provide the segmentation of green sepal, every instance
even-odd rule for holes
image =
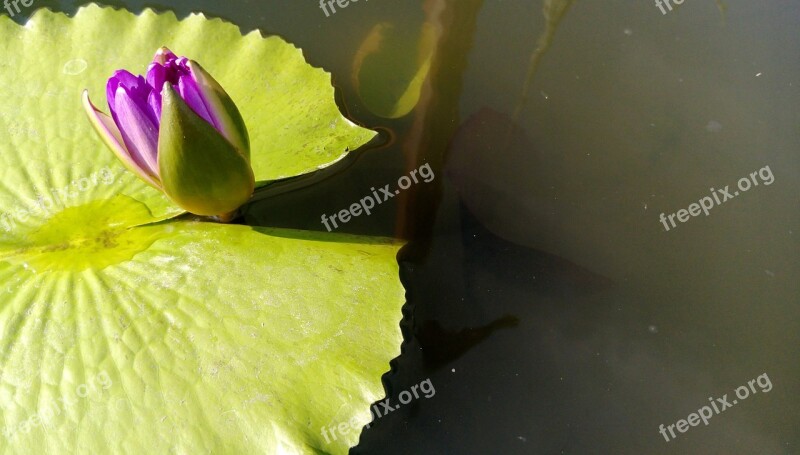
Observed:
[[[219,123],[220,132],[249,162],[250,156],[250,142],[245,123],[236,105],[224,89],[199,63],[190,60],[188,65],[192,72],[193,76],[211,114]]]
[[[182,100],[169,83],[165,83],[162,93],[163,101],[158,147],[158,165],[164,192],[174,202],[186,211],[203,216],[225,215],[236,210],[249,199],[254,189],[254,175],[248,160],[221,133],[199,116]]]

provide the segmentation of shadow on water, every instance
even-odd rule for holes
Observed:
[[[537,295],[545,297],[570,299],[608,290],[614,285],[611,281],[559,257],[506,241],[489,232],[469,211],[461,206],[463,262],[466,286],[462,298],[462,303],[465,308],[480,306],[480,302],[474,301],[471,296],[494,292],[502,297],[503,289],[487,289],[481,287],[481,282],[468,278],[476,272],[508,287],[523,287],[531,291],[532,296]],[[516,328],[520,323],[519,316],[505,315],[483,325],[458,329],[448,329],[449,321],[429,320],[416,320],[413,333],[422,349],[424,369],[427,374],[457,359],[499,330]],[[435,306],[434,302],[426,301],[424,295],[435,294],[434,288],[420,293],[420,304]],[[438,272],[427,270],[431,276],[439,276]],[[419,302],[408,301],[413,306]],[[436,282],[428,284],[440,287]]]
[[[529,353],[530,358],[517,367],[520,373],[535,364],[552,365],[559,338],[563,337],[567,346],[577,345],[582,352],[586,342],[579,341],[597,332],[601,322],[590,324],[580,321],[580,313],[594,313],[600,322],[605,319],[610,303],[603,297],[616,286],[609,280],[559,257],[501,239],[487,230],[458,201],[454,201],[453,216],[439,221],[429,257],[421,261],[401,261],[403,281],[407,289],[404,325],[406,337],[402,355],[393,362],[392,372],[383,377],[390,403],[398,405],[400,393],[429,377],[439,393],[427,403],[415,401],[375,420],[362,434],[361,444],[352,450],[353,454],[386,453],[404,453],[398,438],[402,439],[410,419],[422,418],[414,424],[436,432],[435,416],[456,419],[465,399],[474,400],[470,409],[491,413],[498,403],[486,402],[483,394],[490,390],[469,376],[491,376],[493,372],[508,371],[508,362],[516,356],[504,354],[487,364],[476,363],[476,359],[492,358],[498,343]],[[520,403],[529,404],[553,385],[549,384],[540,393],[529,397],[519,397]],[[471,387],[481,387],[473,391],[479,395],[469,396]],[[495,347],[489,348],[482,346],[490,340]],[[518,404],[511,413],[518,416]],[[456,229],[444,227],[455,222]],[[420,414],[422,407],[426,409],[424,418]],[[469,371],[460,371],[466,364]]]

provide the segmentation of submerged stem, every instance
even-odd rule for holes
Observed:
[[[531,57],[526,77],[518,104],[512,116],[512,120],[516,121],[528,100],[529,96],[529,92],[536,72],[543,57],[550,47],[559,24],[574,2],[576,0],[545,0],[543,10],[543,14],[545,18],[545,29],[538,39],[537,46]]]

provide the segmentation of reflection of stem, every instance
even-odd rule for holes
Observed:
[[[519,102],[512,116],[512,120],[516,122],[528,99],[531,85],[534,77],[542,58],[550,47],[554,36],[561,21],[574,2],[574,0],[545,0],[543,11],[546,23],[545,30],[540,36],[538,40],[537,47],[531,56],[528,70]]]
[[[485,0],[425,0],[423,7],[435,37],[435,41],[430,70],[422,87],[420,100],[415,110],[413,122],[404,144],[404,152],[409,172],[428,162],[436,175],[442,174],[449,143],[458,128],[459,122],[458,112],[462,86],[463,73],[467,66],[467,57],[471,49],[478,15]],[[432,184],[415,186],[413,190],[400,194],[398,238],[428,240],[433,227],[442,192],[441,179],[436,179]]]
[[[528,100],[531,85],[536,72],[543,57],[549,49],[560,22],[576,0],[544,0],[543,13],[546,22],[545,27],[545,31],[541,34],[537,43],[537,47],[531,56],[528,70],[519,102],[512,116],[512,120],[517,121],[520,114]],[[722,16],[724,22],[726,18],[726,14],[727,6],[723,0],[714,0]]]
[[[726,11],[728,7],[727,6],[723,1],[724,0],[715,0],[716,5],[720,12],[722,17],[723,23],[724,25],[726,22]]]

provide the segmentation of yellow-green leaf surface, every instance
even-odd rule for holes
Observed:
[[[369,404],[384,396],[380,378],[399,351],[402,338],[399,326],[404,295],[395,258],[399,245],[390,240],[175,220],[180,210],[121,167],[91,129],[80,110],[80,90],[87,86],[101,105],[105,79],[115,68],[142,69],[161,44],[201,61],[235,99],[251,130],[254,165],[258,178],[268,180],[307,172],[326,165],[373,136],[372,132],[355,127],[337,113],[327,75],[304,64],[300,51],[278,39],[252,34],[242,37],[233,25],[195,15],[179,22],[172,14],[131,13],[92,6],[80,9],[74,18],[39,10],[24,28],[0,17],[0,211],[0,454],[142,454],[344,453],[359,440],[357,430],[327,441],[319,430],[344,422],[369,423]]]

